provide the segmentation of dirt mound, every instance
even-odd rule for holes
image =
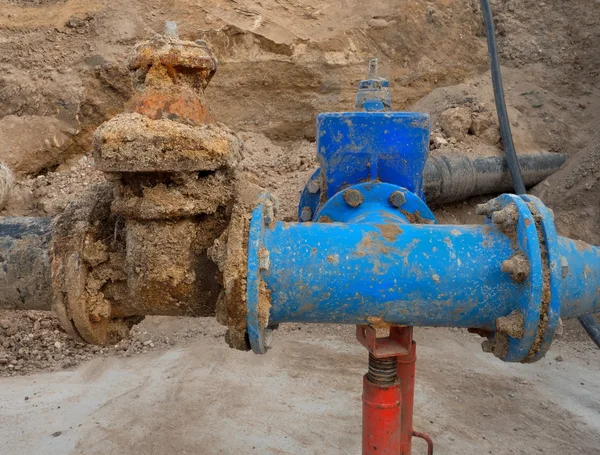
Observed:
[[[129,338],[123,340],[116,345],[106,346],[98,346],[76,342],[60,328],[59,320],[50,313],[37,311],[19,312],[0,310],[0,376],[13,376],[27,374],[42,370],[53,371],[74,367],[93,358],[109,356],[129,357],[135,354],[143,354],[151,351],[164,349],[177,345],[184,345],[190,340],[196,339],[200,336],[224,337],[225,328],[203,319],[157,317],[153,317],[132,328]]]
[[[555,219],[559,233],[564,236],[585,241],[600,246],[600,134],[590,144],[590,145],[578,153],[559,171],[534,188],[533,193],[542,199],[555,213]]]
[[[321,4],[306,0],[296,0],[285,5],[269,0],[259,3],[246,0],[229,4],[216,0],[200,3],[189,0],[174,2],[117,0],[105,3],[88,0],[66,0],[62,2],[35,0],[29,1],[3,2],[0,24],[3,35],[0,50],[5,57],[0,65],[0,116],[38,115],[54,118],[73,129],[53,152],[63,161],[74,155],[87,153],[91,134],[98,125],[122,110],[132,91],[126,61],[133,44],[163,30],[165,20],[177,21],[183,39],[205,38],[219,60],[220,68],[207,93],[215,115],[237,130],[259,131],[278,139],[314,138],[314,114],[323,111],[347,110],[352,107],[357,81],[366,75],[368,58],[379,57],[381,70],[391,81],[397,108],[405,107],[435,87],[459,82],[485,68],[486,58],[477,0],[464,3],[419,0],[411,2],[400,9],[392,2],[384,2],[367,9],[358,0],[337,4]],[[40,169],[28,167],[23,172],[35,175]],[[27,154],[30,148],[24,145],[14,152]]]

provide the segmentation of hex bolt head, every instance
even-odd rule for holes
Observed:
[[[314,194],[318,193],[320,189],[320,179],[313,179],[308,182],[307,187],[309,193]]]
[[[393,192],[392,193],[389,198],[389,203],[394,207],[400,209],[406,201],[406,197],[404,193],[401,191],[397,190]]]
[[[500,210],[493,212],[491,218],[493,223],[499,225],[512,226],[516,225],[518,220],[518,216],[516,208],[514,205],[510,205]]]
[[[528,278],[530,274],[530,265],[528,260],[526,256],[522,253],[518,253],[509,259],[502,262],[501,267],[502,272],[510,274],[512,279],[517,283],[521,283],[525,282]]]
[[[346,203],[351,207],[355,208],[362,204],[364,200],[363,196],[358,190],[354,189],[348,189],[343,194],[343,198]]]
[[[488,216],[499,209],[500,208],[498,202],[495,200],[491,200],[483,204],[478,204],[475,211],[477,215],[483,215]]]
[[[306,206],[302,208],[301,215],[301,221],[303,222],[307,222],[312,220],[312,210],[310,207]]]
[[[568,261],[565,256],[561,256],[560,259],[561,272],[562,276],[563,279],[567,277],[569,272],[569,266]]]

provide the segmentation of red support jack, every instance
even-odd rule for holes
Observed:
[[[416,353],[416,344],[412,338],[412,327],[390,327],[389,337],[377,338],[375,329],[367,325],[358,325],[357,330],[357,338],[369,351],[369,370],[363,379],[363,455],[411,455],[411,444],[413,436],[424,439],[428,446],[428,455],[433,455],[433,442],[427,434],[413,431],[414,388]]]

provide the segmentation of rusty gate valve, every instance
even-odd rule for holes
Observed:
[[[236,166],[241,156],[242,142],[230,129],[209,119],[209,110],[204,98],[204,90],[216,70],[217,61],[203,43],[182,41],[176,35],[176,25],[167,22],[166,35],[155,37],[136,46],[130,67],[139,82],[136,95],[129,102],[130,112],[119,114],[97,128],[93,141],[95,166],[106,174],[108,181],[102,194],[84,195],[89,211],[75,210],[64,217],[63,241],[54,252],[57,311],[68,328],[88,342],[100,344],[113,343],[127,333],[127,329],[145,315],[214,316],[221,288],[218,266],[208,256],[208,251],[229,224],[230,209],[234,202]],[[72,235],[80,225],[85,227],[79,236]],[[95,221],[103,228],[96,228]]]
[[[167,23],[166,35],[158,35],[137,45],[129,64],[129,69],[133,72],[135,85],[138,92],[129,103],[128,110],[143,114],[152,119],[163,119],[180,120],[194,124],[212,122],[204,97],[204,91],[217,70],[217,60],[203,40],[187,41],[179,39],[175,25]]]

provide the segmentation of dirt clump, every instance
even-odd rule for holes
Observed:
[[[16,180],[10,194],[3,211],[3,215],[22,216],[55,216],[63,212],[69,202],[80,196],[86,189],[97,183],[105,182],[104,174],[95,168],[92,158],[85,156],[72,163],[66,163],[59,167],[56,172],[51,172],[33,177],[20,178]]]
[[[450,108],[441,113],[440,118],[440,125],[442,130],[447,136],[452,137],[458,140],[463,140],[470,130],[472,122],[470,110],[463,106],[456,107]]]
[[[247,132],[240,135],[244,141],[243,159],[240,164],[240,171],[245,181],[264,189],[269,192],[276,198],[278,206],[278,219],[286,221],[298,221],[297,205],[303,188],[317,167],[317,162],[314,144],[306,140],[302,140],[286,143],[278,143],[273,141],[261,134]]]
[[[52,313],[37,311],[20,312],[0,310],[0,376],[15,376],[28,374],[40,371],[56,371],[72,368],[93,358],[110,356],[127,357],[183,345],[200,337],[223,337],[225,329],[201,319],[153,317],[132,328],[129,337],[122,340],[116,345],[100,346],[77,342],[61,328],[58,320]]]
[[[215,170],[221,167],[235,164],[239,156],[240,143],[236,136],[225,125],[200,125],[192,126],[170,120],[153,120],[141,114],[133,113],[129,114],[120,114],[99,127],[94,135],[94,154],[98,167],[104,171],[129,172],[151,172],[157,170],[175,172],[202,170]]]

